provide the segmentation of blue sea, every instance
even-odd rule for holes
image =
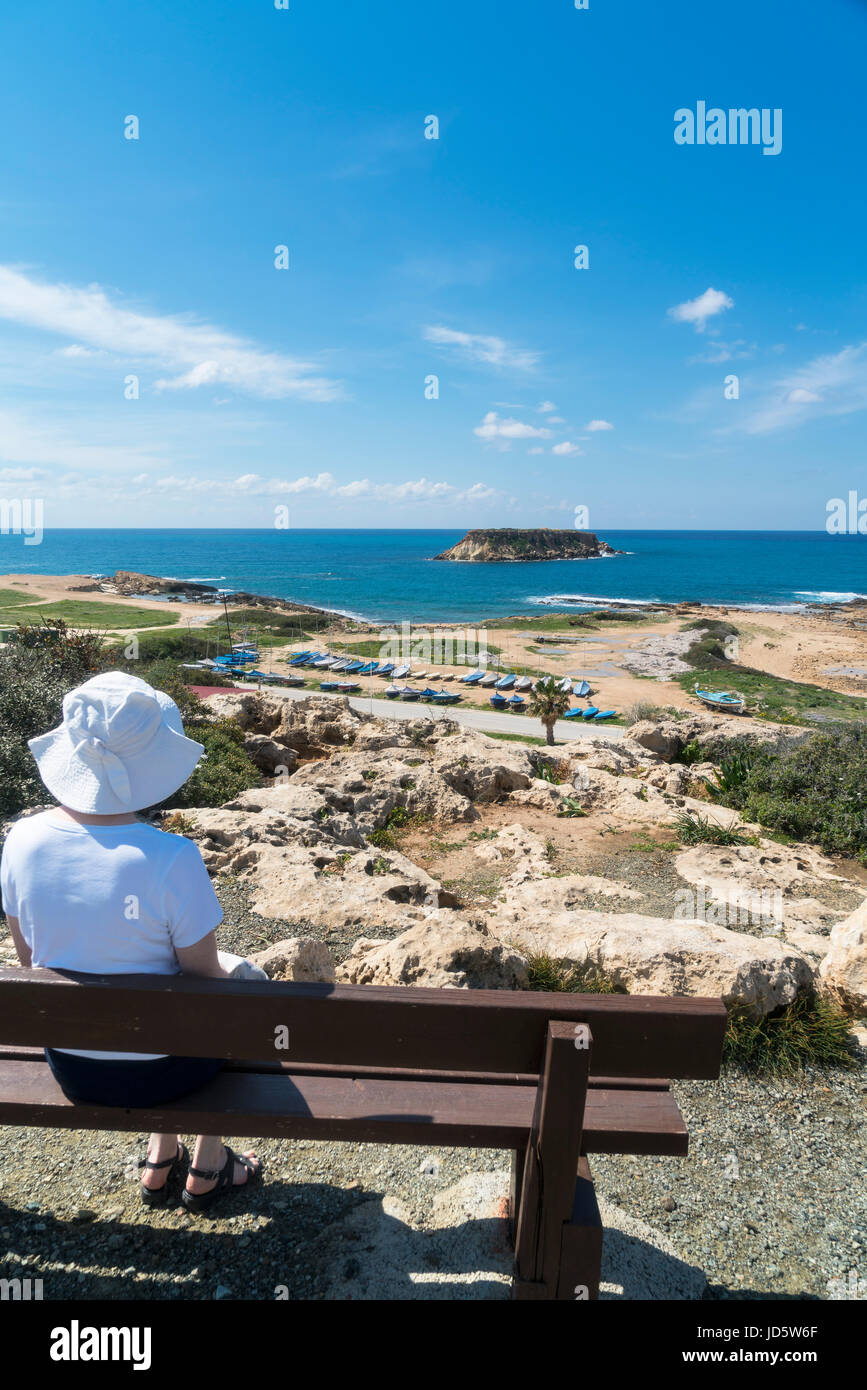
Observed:
[[[606,531],[599,536],[624,554],[608,558],[530,563],[458,564],[431,559],[461,538],[463,530],[78,530],[47,530],[40,545],[25,545],[23,536],[0,536],[0,571],[7,573],[86,574],[124,569],[286,598],[382,622],[473,622],[488,617],[562,610],[574,612],[608,599],[641,602],[685,600],[772,609],[795,609],[809,602],[838,602],[867,594],[867,538],[856,535],[832,536],[822,532]]]

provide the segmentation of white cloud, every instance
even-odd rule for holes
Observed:
[[[674,320],[693,324],[697,332],[703,332],[706,326],[707,320],[725,310],[734,306],[734,301],[725,293],[709,287],[703,294],[694,299],[668,309],[668,313]]]
[[[577,444],[568,441],[564,441],[552,447],[551,454],[558,455],[568,455],[579,454],[582,452]]]
[[[474,434],[487,442],[499,441],[502,447],[508,447],[509,442],[514,439],[547,438],[552,437],[552,431],[544,427],[536,427],[512,418],[502,418],[494,411],[490,411],[484,417],[482,424],[474,428]]]
[[[538,411],[541,413],[549,413],[554,411],[557,409],[556,404],[550,401],[543,401],[538,407]]]
[[[282,496],[290,495],[319,494],[339,499],[368,500],[393,503],[423,501],[458,503],[485,501],[502,495],[487,485],[479,482],[463,490],[450,483],[423,478],[395,483],[376,483],[366,478],[340,484],[330,472],[323,472],[313,476],[304,476],[295,479],[265,478],[257,474],[245,474],[234,478],[218,479],[170,474],[148,482],[148,486],[165,494],[210,494],[227,497]],[[149,475],[138,475],[143,483]]]
[[[72,344],[58,350],[58,355],[70,358],[90,358],[104,355],[100,350],[88,348],[80,344]]]
[[[460,357],[472,362],[525,371],[534,370],[541,356],[538,352],[516,348],[505,340],[496,336],[473,334],[448,328],[442,325],[429,325],[424,328],[424,339],[441,347],[455,349]]]
[[[115,304],[98,284],[83,289],[61,284],[39,283],[8,267],[0,266],[0,318],[76,339],[68,356],[80,356],[95,347],[129,359],[148,361],[179,375],[160,379],[158,389],[191,389],[216,382],[264,398],[294,397],[313,401],[329,401],[341,396],[340,383],[331,379],[311,375],[313,364],[278,353],[267,352],[225,330],[193,320],[190,316],[164,316],[137,312]]]
[[[609,431],[614,429],[614,425],[603,419],[593,419],[584,427],[588,432]]]
[[[744,427],[749,433],[764,433],[797,425],[815,417],[844,415],[867,409],[867,340],[857,345],[848,346],[837,353],[819,356],[775,383],[766,393],[764,402],[747,420]]]
[[[529,455],[540,455],[544,453],[544,448],[540,446],[536,446],[531,448],[527,451]]]
[[[552,415],[548,415],[548,423],[552,425],[557,424],[565,424],[566,422],[563,417]]]

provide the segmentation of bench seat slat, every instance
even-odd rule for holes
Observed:
[[[461,1072],[432,1069],[423,1070],[394,1067],[351,1066],[347,1064],[334,1066],[326,1063],[279,1063],[272,1060],[261,1059],[253,1061],[237,1060],[226,1063],[226,1070],[244,1072],[272,1072],[287,1071],[294,1074],[355,1077],[377,1079],[476,1082],[505,1085],[536,1085],[539,1078],[533,1073],[482,1072]],[[659,1090],[669,1090],[669,1082],[664,1078],[632,1078],[591,1076],[588,1083],[591,1087]],[[37,1047],[0,1044],[0,1060],[44,1060],[44,1050]]]
[[[535,1086],[373,1079],[282,1073],[223,1072],[192,1095],[152,1109],[130,1109],[73,1103],[64,1096],[45,1062],[0,1060],[0,1124],[145,1132],[213,1132],[215,1115],[225,1132],[278,1138],[317,1139],[514,1149],[527,1142],[536,1095]],[[588,1092],[584,1131],[584,1151],[597,1153],[686,1154],[687,1132],[675,1100],[668,1091],[591,1088]]]

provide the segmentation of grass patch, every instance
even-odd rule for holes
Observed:
[[[723,1065],[742,1071],[778,1075],[792,1075],[803,1071],[806,1066],[824,1069],[854,1069],[858,1064],[849,1033],[850,1024],[845,1014],[825,997],[805,992],[788,1005],[772,1014],[759,1019],[740,1007],[730,1008],[723,1054]]]
[[[369,842],[379,848],[398,848],[400,836],[429,823],[431,818],[428,813],[420,812],[412,815],[403,804],[397,804],[388,814],[383,826],[371,832],[367,837]]]
[[[615,978],[602,967],[588,960],[579,963],[552,956],[546,953],[530,953],[527,957],[528,963],[529,989],[534,991],[606,994],[624,994],[629,993]]]
[[[724,685],[737,689],[747,698],[749,715],[785,724],[803,724],[867,719],[867,697],[847,695],[810,684],[793,681],[723,661],[719,666],[705,665],[676,677],[682,689],[694,695],[694,684],[713,689],[720,686],[722,670],[726,672]]]
[[[0,609],[25,604],[47,602],[42,596],[25,591],[13,589],[0,588]]]
[[[377,658],[381,661],[392,661],[398,664],[405,664],[411,661],[417,666],[430,669],[457,667],[466,666],[476,670],[479,662],[466,656],[459,658],[454,656],[448,660],[436,657],[435,651],[430,657],[400,656],[391,655],[392,642],[376,639],[353,641],[333,641],[328,649],[368,659]],[[489,654],[499,655],[500,647],[488,644],[487,649]],[[410,650],[421,641],[421,637],[410,643]]]
[[[2,608],[2,620],[4,625],[35,622],[43,617],[63,620],[69,628],[83,628],[101,630],[109,630],[123,628],[151,628],[178,621],[179,614],[158,612],[153,610],[119,604],[68,600],[16,608]]]
[[[546,742],[544,738],[536,736],[522,735],[518,733],[503,732],[497,731],[484,731],[486,737],[506,741],[545,746]]]

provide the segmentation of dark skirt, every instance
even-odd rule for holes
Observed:
[[[175,1099],[197,1090],[220,1071],[225,1064],[222,1059],[170,1056],[148,1060],[112,1060],[83,1057],[48,1048],[45,1052],[46,1060],[65,1095],[73,1101],[123,1107],[152,1107]]]

